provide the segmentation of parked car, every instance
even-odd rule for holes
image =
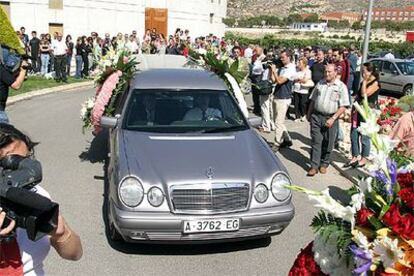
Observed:
[[[118,105],[118,114],[115,118],[103,117],[101,125],[109,129],[110,159],[107,172],[109,185],[108,198],[108,218],[110,239],[132,242],[148,241],[157,242],[206,242],[263,237],[281,233],[288,226],[294,215],[294,207],[291,201],[291,191],[284,187],[292,182],[285,167],[265,142],[250,125],[222,80],[212,73],[197,69],[149,69],[137,73],[130,84],[130,88]]]
[[[414,62],[406,60],[398,59],[391,59],[377,58],[369,60],[371,62],[376,66],[380,73],[380,83],[382,89],[388,91],[393,92],[400,95],[413,95],[414,73]]]

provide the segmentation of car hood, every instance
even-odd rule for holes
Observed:
[[[137,176],[144,182],[154,185],[161,185],[165,188],[174,184],[202,183],[211,181],[216,182],[232,182],[253,183],[268,181],[276,171],[286,171],[285,168],[263,140],[253,130],[249,129],[244,131],[222,134],[203,134],[191,135],[183,134],[177,135],[145,133],[124,130],[122,134],[124,150],[126,154],[126,161],[129,169],[129,173]]]

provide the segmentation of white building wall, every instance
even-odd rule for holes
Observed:
[[[49,23],[58,23],[63,24],[64,34],[70,34],[74,37],[81,35],[88,35],[93,31],[97,31],[102,38],[105,32],[109,32],[112,36],[119,32],[126,33],[131,33],[132,29],[137,31],[141,38],[145,31],[145,8],[168,8],[168,33],[172,35],[176,28],[189,29],[192,37],[213,33],[219,36],[224,35],[225,27],[221,20],[226,16],[227,8],[227,0],[206,0],[88,0],[64,0],[64,6],[62,10],[57,10],[49,9],[49,0],[10,0],[10,17],[14,28],[18,29],[22,26],[26,26],[26,32],[29,33],[34,29],[39,33],[45,33],[49,31]],[[210,14],[214,14],[213,19],[213,23],[210,23]]]

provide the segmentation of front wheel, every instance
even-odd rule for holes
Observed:
[[[107,208],[106,212],[107,218],[108,232],[107,232],[110,239],[111,240],[116,242],[123,241],[123,239],[121,235],[116,228],[110,218],[110,209],[109,198],[107,198],[106,208]]]
[[[406,85],[403,90],[403,94],[407,96],[414,96],[413,89],[413,85],[409,84],[410,85]]]

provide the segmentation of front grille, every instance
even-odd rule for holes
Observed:
[[[171,200],[175,211],[184,213],[189,212],[197,213],[198,212],[219,213],[224,212],[245,210],[247,208],[249,201],[250,189],[248,184],[223,184],[207,184],[177,185],[171,186]]]

